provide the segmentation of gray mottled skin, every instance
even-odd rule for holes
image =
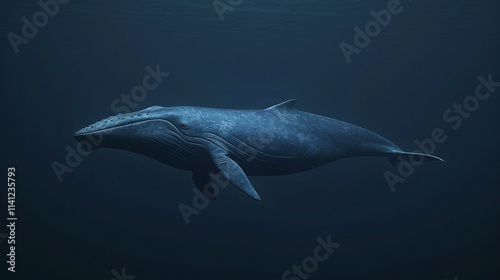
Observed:
[[[75,136],[76,140],[83,140],[88,136],[102,136],[102,142],[98,147],[115,148],[134,152],[148,156],[173,167],[193,171],[193,179],[197,187],[201,190],[210,182],[209,172],[219,172],[234,185],[254,199],[261,200],[245,175],[278,175],[296,173],[317,167],[341,158],[359,156],[385,156],[393,160],[400,155],[408,159],[410,155],[421,156],[428,160],[442,160],[431,155],[404,152],[394,144],[382,137],[370,131],[348,123],[294,109],[295,100],[290,100],[262,110],[237,110],[194,107],[162,107],[154,106],[134,113],[120,114],[98,122],[76,132]]]

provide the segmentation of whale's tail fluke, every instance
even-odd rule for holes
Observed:
[[[407,161],[411,163],[417,163],[417,164],[429,161],[438,161],[445,162],[442,158],[429,154],[420,153],[416,152],[409,152],[399,151],[401,152],[396,152],[392,154],[389,158],[389,160],[392,165],[396,165],[398,163],[403,161]]]

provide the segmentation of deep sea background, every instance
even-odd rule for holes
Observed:
[[[284,272],[313,254],[318,237],[342,244],[307,279],[500,279],[500,87],[454,130],[443,118],[443,113],[474,93],[480,75],[500,82],[500,1],[456,1],[401,0],[402,10],[348,64],[338,45],[342,42],[353,44],[354,29],[374,20],[369,11],[387,9],[387,1],[242,1],[220,19],[211,1],[68,1],[16,54],[7,36],[10,31],[21,36],[22,16],[32,20],[33,14],[41,9],[36,0],[5,1],[0,11],[1,155],[2,176],[7,177],[7,167],[16,167],[16,273],[7,272],[7,239],[0,239],[0,279],[118,279],[114,273],[123,271],[137,280],[172,279],[281,279]],[[430,138],[433,128],[443,128],[448,140],[436,145],[435,153],[447,162],[430,162],[416,168],[413,174],[391,192],[383,175],[385,171],[398,172],[385,158],[349,158],[300,174],[275,177],[249,177],[263,201],[255,202],[230,185],[186,226],[178,208],[179,203],[191,204],[193,196],[191,174],[129,152],[107,149],[95,150],[59,182],[51,165],[54,161],[66,165],[67,148],[75,149],[74,131],[113,114],[110,103],[143,82],[146,66],[156,67],[171,74],[133,110],[139,110],[153,105],[166,106],[187,105],[224,108],[259,109],[296,97],[298,109],[346,121],[376,132],[406,150],[416,150],[414,139]],[[0,188],[0,234],[6,234],[7,183]]]

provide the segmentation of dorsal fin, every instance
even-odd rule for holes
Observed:
[[[295,104],[297,101],[297,99],[292,99],[285,101],[281,103],[274,105],[270,107],[266,108],[266,110],[276,109],[281,110],[289,110],[294,109]]]

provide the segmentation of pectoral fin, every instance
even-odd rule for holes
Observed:
[[[236,187],[252,198],[259,201],[262,200],[251,184],[246,175],[239,165],[234,161],[230,158],[227,155],[224,151],[220,149],[215,148],[210,151],[211,158],[216,166],[225,178],[225,179],[229,181]]]

